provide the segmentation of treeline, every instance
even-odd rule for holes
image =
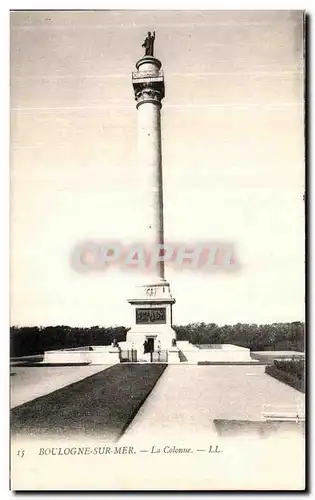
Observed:
[[[289,350],[304,351],[304,323],[300,322],[293,322],[291,323],[278,323],[261,325],[253,324],[240,324],[219,326],[213,323],[208,324],[202,323],[196,323],[174,327],[176,331],[178,340],[188,340],[192,343],[197,344],[233,344],[244,347],[249,348],[254,351],[277,350]]]
[[[187,340],[194,344],[219,344],[223,343],[234,344],[256,350],[291,350],[304,351],[304,323],[299,322],[291,323],[277,323],[269,325],[242,324],[219,326],[213,323],[208,324],[202,323],[194,323],[183,326],[174,326],[178,340]],[[128,328],[121,326],[107,328],[96,326],[85,328],[63,326],[35,327],[11,327],[10,334],[11,357],[25,356],[36,354],[42,354],[47,350],[94,345],[110,345],[115,338],[118,342],[125,340]]]
[[[37,354],[42,354],[46,351],[56,349],[95,345],[110,345],[115,338],[119,342],[125,340],[128,329],[122,326],[105,328],[97,326],[86,328],[63,326],[33,327],[11,327],[10,332],[10,353],[11,357],[27,356]]]
[[[276,359],[272,365],[266,366],[265,371],[266,373],[280,381],[285,383],[290,386],[304,393],[305,391],[305,367],[304,360],[300,359],[294,359],[290,360],[282,361]]]

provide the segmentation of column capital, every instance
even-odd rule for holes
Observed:
[[[156,104],[160,109],[162,106],[162,101],[161,103],[162,98],[161,94],[158,89],[147,87],[145,87],[139,91],[135,94],[135,98],[137,102],[136,107],[139,108],[139,106],[145,103],[151,103]]]
[[[142,103],[150,102],[159,105],[161,108],[161,102],[165,95],[164,74],[161,69],[161,62],[157,59],[151,56],[145,56],[136,63],[137,71],[132,73],[132,80],[135,97],[137,103],[136,107],[138,108]]]

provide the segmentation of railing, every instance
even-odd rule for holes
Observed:
[[[137,362],[137,350],[133,349],[129,350],[121,350],[120,353],[120,362]]]
[[[159,351],[154,351],[152,354],[152,362],[160,362],[167,363],[168,359],[168,351],[166,350],[161,350]]]
[[[266,421],[284,421],[305,422],[305,410],[303,406],[299,405],[275,405],[267,404],[262,406],[262,419]]]
[[[154,351],[145,355],[147,357],[147,361],[150,362],[159,363],[167,363],[168,361],[168,351],[166,350],[161,350],[159,351]],[[137,354],[137,350],[133,349],[128,350],[124,349],[123,348],[120,352],[120,362],[136,362],[138,361]],[[140,353],[140,357],[141,359],[141,355]]]

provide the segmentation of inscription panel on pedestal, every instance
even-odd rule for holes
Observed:
[[[139,324],[165,324],[166,322],[166,308],[136,308],[136,323]]]

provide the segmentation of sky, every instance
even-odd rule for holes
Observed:
[[[145,276],[118,268],[92,273],[79,273],[70,266],[70,255],[79,241],[142,241],[145,237],[145,217],[148,193],[144,191],[148,174],[138,161],[137,142],[137,116],[131,80],[136,61],[143,55],[142,43],[148,30],[156,31],[155,54],[161,61],[165,76],[166,93],[162,110],[162,135],[165,238],[170,242],[231,241],[237,250],[239,270],[199,273],[166,266],[166,275],[176,302],[173,311],[174,325],[200,321],[224,324],[304,320],[304,221],[303,24],[301,11],[29,11],[11,12],[11,325],[130,325],[132,309],[127,302],[135,284],[145,280]]]

